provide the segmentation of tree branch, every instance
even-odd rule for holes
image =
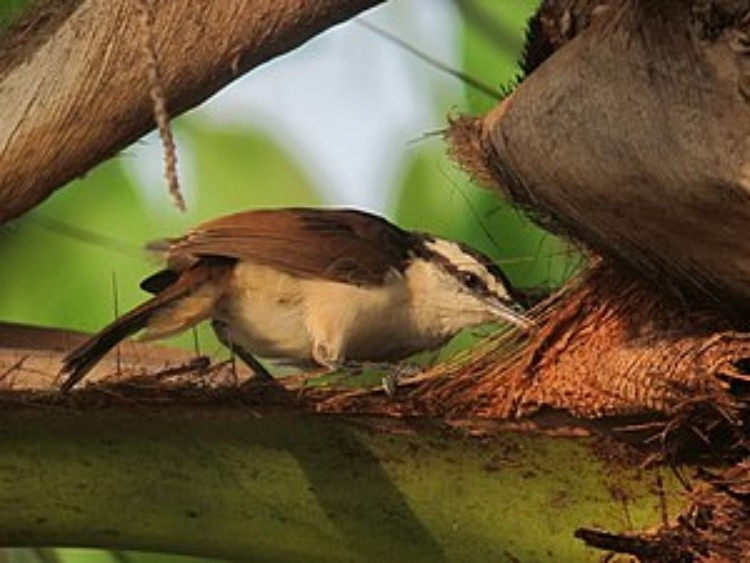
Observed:
[[[599,440],[525,435],[511,432],[485,439],[457,439],[436,424],[423,421],[382,421],[377,432],[361,418],[356,423],[340,417],[318,417],[292,410],[281,412],[266,407],[182,408],[109,408],[80,412],[72,402],[52,408],[2,409],[0,468],[0,536],[0,545],[67,545],[167,551],[252,561],[472,561],[488,559],[537,560],[552,552],[566,560],[588,561],[593,552],[572,537],[576,527],[598,525],[623,530],[653,526],[661,519],[655,488],[658,470],[644,470],[602,457]],[[666,487],[671,511],[685,503],[673,478]]]
[[[81,0],[77,2],[51,2],[2,39],[0,62],[0,223],[22,214],[48,196],[51,192],[117,152],[154,127],[152,106],[147,83],[147,68],[137,36],[142,33],[136,2],[129,0]],[[383,0],[228,0],[216,3],[198,0],[164,0],[154,3],[155,46],[170,115],[175,116],[199,104],[241,74],[278,55],[291,50],[326,29],[379,3]]]

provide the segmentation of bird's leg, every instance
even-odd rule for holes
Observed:
[[[250,353],[240,346],[234,343],[229,337],[227,333],[227,326],[224,322],[214,319],[212,322],[212,327],[219,341],[228,348],[233,355],[240,358],[253,372],[255,381],[269,383],[275,381],[273,377],[261,363]]]
[[[342,346],[335,346],[325,342],[315,342],[312,352],[314,361],[332,371],[343,369],[348,372],[366,369],[375,369],[387,372],[381,379],[382,388],[391,397],[395,396],[399,383],[405,378],[419,373],[422,369],[418,366],[408,364],[381,362],[360,362],[348,360],[342,362],[340,350]]]
[[[246,364],[254,373],[254,378],[258,381],[267,382],[275,382],[274,378],[260,362],[251,354],[242,348],[236,345],[230,346],[230,350]]]

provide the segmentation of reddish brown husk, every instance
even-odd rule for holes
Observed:
[[[691,509],[654,532],[616,534],[598,530],[579,530],[577,536],[589,544],[608,551],[634,555],[641,561],[741,561],[750,551],[750,464],[747,460],[750,416],[750,334],[736,331],[722,314],[689,306],[650,288],[627,271],[601,262],[580,279],[539,308],[539,330],[512,353],[490,352],[478,355],[460,371],[425,383],[413,393],[437,405],[449,416],[475,416],[535,420],[550,412],[565,413],[587,428],[652,447],[653,459],[699,459],[702,464],[716,466],[695,489]],[[448,135],[452,156],[480,183],[516,199],[505,187],[502,171],[497,168],[495,150],[487,138],[486,121],[502,117],[507,101],[484,118],[459,117],[453,120]],[[536,209],[528,209],[543,225],[551,219]],[[558,223],[553,224],[558,232],[566,232]]]

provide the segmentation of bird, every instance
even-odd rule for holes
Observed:
[[[522,297],[493,260],[469,246],[425,233],[404,230],[377,215],[355,209],[295,207],[241,211],[203,223],[182,236],[153,243],[147,248],[164,253],[167,267],[145,279],[140,287],[154,296],[111,323],[65,357],[60,371],[62,392],[70,391],[119,341],[140,332],[144,339],[159,339],[179,333],[209,319],[218,338],[262,379],[271,377],[255,356],[303,366],[318,366],[330,369],[365,363],[395,363],[414,354],[441,346],[462,329],[501,320],[528,332],[534,323],[522,313]]]

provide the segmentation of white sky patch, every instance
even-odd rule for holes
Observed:
[[[434,88],[460,96],[461,85],[454,79],[432,68],[406,51],[353,21],[330,30],[293,52],[273,60],[234,82],[194,112],[221,125],[242,125],[263,130],[284,147],[306,170],[315,185],[325,190],[323,196],[331,203],[384,211],[410,142],[445,125],[445,117],[434,105]],[[397,0],[359,16],[397,35],[424,52],[452,66],[457,67],[456,16],[449,1],[431,2],[428,10],[421,0]],[[126,168],[144,188],[148,201],[163,206],[164,181],[161,145],[156,135],[151,134],[127,152]],[[177,138],[180,177],[188,202],[193,189],[189,147]]]

